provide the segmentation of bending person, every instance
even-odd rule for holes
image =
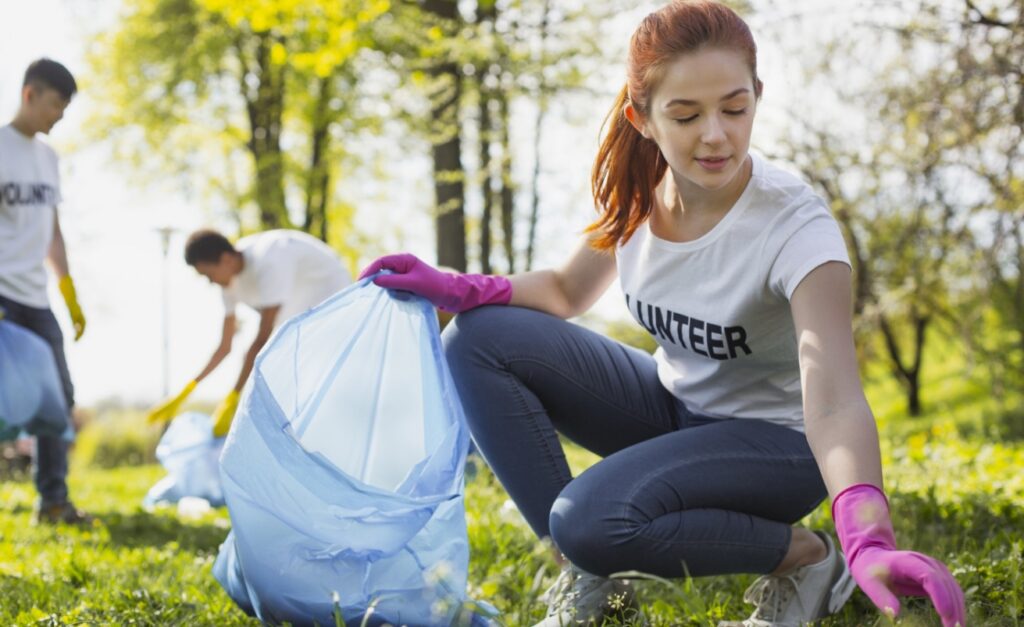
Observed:
[[[390,269],[376,284],[421,294],[443,309],[459,313],[444,333],[446,353],[476,444],[536,534],[551,538],[567,562],[550,593],[546,626],[596,622],[632,591],[609,574],[631,569],[668,577],[762,573],[747,596],[756,606],[746,625],[799,625],[838,611],[852,593],[855,581],[882,611],[899,612],[898,595],[929,595],[946,626],[965,623],[964,596],[944,564],[926,555],[897,550],[885,497],[877,431],[859,376],[852,333],[851,273],[844,239],[825,202],[797,178],[748,150],[762,86],[757,74],[755,43],[747,26],[731,9],[711,0],[678,0],[647,16],[631,38],[627,83],[614,103],[593,171],[593,189],[600,216],[563,267],[505,277],[441,273],[408,254],[385,257],[368,266],[363,276]],[[660,347],[652,356],[565,321],[588,310],[617,276],[632,316],[654,336]],[[829,496],[843,557],[829,535],[796,525]],[[604,458],[573,478],[558,437],[560,433]]]
[[[260,314],[259,328],[246,353],[241,371],[234,386],[214,412],[214,435],[219,437],[227,434],[237,406],[240,393],[252,369],[256,356],[279,325],[290,318],[311,308],[351,283],[351,277],[335,251],[319,240],[302,232],[291,230],[272,230],[244,237],[234,246],[221,234],[212,230],[199,230],[190,236],[185,245],[185,261],[211,282],[221,286],[225,310],[220,343],[203,369],[180,393],[156,406],[147,416],[151,422],[170,421],[199,382],[212,373],[230,352],[236,328],[235,310],[238,304],[245,304]]]

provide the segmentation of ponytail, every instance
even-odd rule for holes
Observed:
[[[657,144],[637,131],[625,116],[624,109],[629,100],[628,86],[624,86],[604,122],[603,128],[607,130],[598,152],[592,172],[592,191],[600,216],[585,231],[597,234],[590,244],[597,250],[607,251],[628,240],[639,226],[651,215],[654,204],[654,190],[666,172],[667,164]]]

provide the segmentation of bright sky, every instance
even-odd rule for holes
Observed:
[[[167,272],[170,383],[173,392],[198,372],[218,342],[222,312],[218,291],[182,262],[182,242],[189,231],[211,223],[212,216],[174,187],[135,184],[125,169],[109,160],[104,146],[86,146],[82,127],[94,100],[90,93],[81,92],[48,139],[60,154],[64,202],[60,213],[72,270],[87,320],[87,331],[80,342],[67,341],[67,353],[79,404],[87,406],[108,399],[148,405],[162,395],[162,272]],[[545,133],[542,154],[559,156],[544,162],[542,220],[538,266],[558,263],[592,215],[588,181],[600,123],[612,98],[606,101],[580,97],[553,108]],[[90,33],[113,24],[119,0],[0,0],[0,23],[9,25],[0,41],[0,124],[10,120],[16,111],[24,67],[38,56],[49,56],[64,63],[76,76],[86,73],[83,51]],[[422,159],[406,164],[412,185],[393,185],[389,202],[359,204],[358,225],[367,233],[381,233],[381,252],[408,250],[433,260],[433,233],[422,199],[430,194],[429,164]],[[196,398],[214,401],[225,395],[236,378],[242,355],[255,329],[255,316],[244,315],[233,355],[197,389]],[[778,106],[792,87],[782,75],[779,54],[762,43],[761,71],[770,87],[764,104]],[[658,3],[638,2],[638,11],[621,15],[609,26],[609,34],[624,45],[639,18]],[[626,317],[620,293],[613,287],[596,309],[604,317]],[[382,192],[380,183],[356,181],[350,197],[370,199]],[[165,264],[157,228],[167,225],[177,229]],[[67,336],[68,322],[65,306],[54,288],[50,298]],[[395,236],[394,224],[399,220],[407,225]],[[623,77],[621,65],[609,71]]]

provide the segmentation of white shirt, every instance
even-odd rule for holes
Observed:
[[[617,252],[618,273],[630,313],[660,344],[655,354],[660,381],[693,412],[714,417],[756,418],[803,431],[803,409],[796,337],[789,300],[797,286],[811,270],[831,260],[850,264],[843,237],[825,202],[803,181],[752,154],[752,177],[739,199],[712,230],[696,240],[680,243],[657,239],[646,221]]]
[[[303,232],[292,230],[272,230],[241,238],[236,245],[244,260],[243,269],[222,292],[226,315],[233,315],[237,304],[243,303],[257,310],[274,306],[282,306],[275,320],[275,328],[288,319],[311,308],[351,283],[351,277],[334,250],[321,241]]]
[[[27,137],[10,125],[0,127],[0,295],[31,307],[48,308],[47,278],[43,263],[52,242],[57,206],[61,200],[58,160],[55,151],[41,140]]]

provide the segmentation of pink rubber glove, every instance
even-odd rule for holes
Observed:
[[[897,596],[929,596],[945,627],[966,627],[966,612],[963,592],[944,564],[936,559],[920,553],[897,550],[886,497],[880,489],[870,484],[857,484],[844,489],[833,501],[832,510],[837,532],[852,575],[861,589],[879,609],[894,618],[900,611],[900,603]]]
[[[437,307],[451,313],[457,313],[488,304],[508,305],[512,292],[511,282],[506,277],[489,275],[451,273],[439,271],[409,253],[381,256],[360,273],[359,280],[385,269],[390,270],[395,274],[384,274],[376,277],[372,282],[381,287],[408,291],[424,297]]]

